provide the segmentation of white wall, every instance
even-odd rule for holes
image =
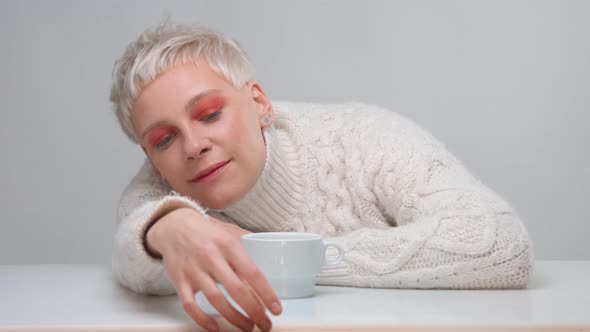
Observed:
[[[125,139],[110,111],[108,101],[112,65],[127,44],[145,28],[158,23],[167,13],[177,22],[202,22],[238,40],[247,49],[258,69],[258,78],[272,99],[321,102],[360,101],[379,104],[409,116],[433,132],[475,174],[509,200],[521,214],[534,239],[537,259],[590,259],[588,204],[590,189],[589,125],[590,87],[590,1],[268,1],[264,2],[146,1],[0,1],[0,189],[0,263],[82,263],[109,262],[115,225],[115,210],[120,193],[142,161],[140,150]]]

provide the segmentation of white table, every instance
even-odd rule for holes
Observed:
[[[411,330],[416,331],[449,331],[458,329],[515,330],[590,330],[590,261],[537,261],[534,279],[527,290],[489,290],[473,291],[368,289],[337,287],[318,287],[316,296],[305,299],[283,300],[283,315],[273,318],[274,331],[308,331],[316,329],[327,331],[359,329],[377,331]],[[109,266],[85,265],[0,265],[0,331],[196,331],[200,330],[185,314],[176,296],[159,297],[138,295],[123,288],[113,281]],[[220,323],[224,330],[230,327],[223,319]]]

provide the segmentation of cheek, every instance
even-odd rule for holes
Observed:
[[[261,129],[256,117],[237,116],[233,116],[227,119],[228,121],[218,128],[215,134],[217,139],[217,143],[222,147],[222,149],[232,157],[238,159],[243,166],[254,167],[254,164],[259,164],[256,160],[258,155],[262,154],[263,158],[265,153],[264,148],[264,144],[261,135]]]
[[[235,117],[230,120],[232,121],[227,121],[222,131],[223,139],[225,144],[233,147],[234,149],[250,145],[252,139],[250,134],[251,130],[244,118]]]
[[[246,138],[245,134],[247,131],[243,124],[241,124],[237,121],[232,122],[234,123],[229,124],[226,135],[231,142],[237,142]]]
[[[172,146],[167,153],[163,154],[156,154],[151,156],[151,160],[155,168],[159,171],[161,176],[172,186],[180,181],[182,182],[183,180],[181,175],[184,173],[181,168],[183,164],[179,162],[179,153],[173,150]]]

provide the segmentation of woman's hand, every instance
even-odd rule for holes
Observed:
[[[206,221],[204,216],[191,209],[182,208],[173,211],[162,217],[147,233],[147,244],[150,249],[162,255],[166,270],[183,304],[184,309],[196,323],[210,331],[218,330],[217,323],[200,309],[195,302],[195,294],[201,291],[216,310],[231,323],[245,331],[252,331],[254,322],[262,331],[271,330],[272,324],[266,313],[266,307],[275,315],[279,315],[282,309],[278,298],[266,279],[249,257],[240,243],[240,236],[249,232],[239,227],[210,217]],[[246,312],[249,317],[244,316],[231,305],[217,286],[216,282],[220,283],[240,307]]]

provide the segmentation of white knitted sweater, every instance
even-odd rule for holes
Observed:
[[[189,198],[178,195],[157,176],[147,161],[123,193],[118,212],[119,224],[116,236],[113,268],[116,278],[124,285],[137,292],[152,294],[170,294],[175,292],[161,261],[148,255],[142,243],[143,234],[149,221],[174,208],[187,206],[253,231],[295,231],[320,233],[326,238],[337,242],[345,248],[345,259],[341,265],[322,272],[316,279],[319,284],[365,287],[408,288],[525,288],[533,271],[533,256],[531,244],[525,227],[513,209],[493,191],[474,178],[454,156],[429,133],[411,121],[394,112],[370,105],[352,104],[327,105],[295,103],[274,103],[276,119],[272,126],[264,130],[267,152],[264,169],[252,190],[238,202],[223,211],[208,211]]]

